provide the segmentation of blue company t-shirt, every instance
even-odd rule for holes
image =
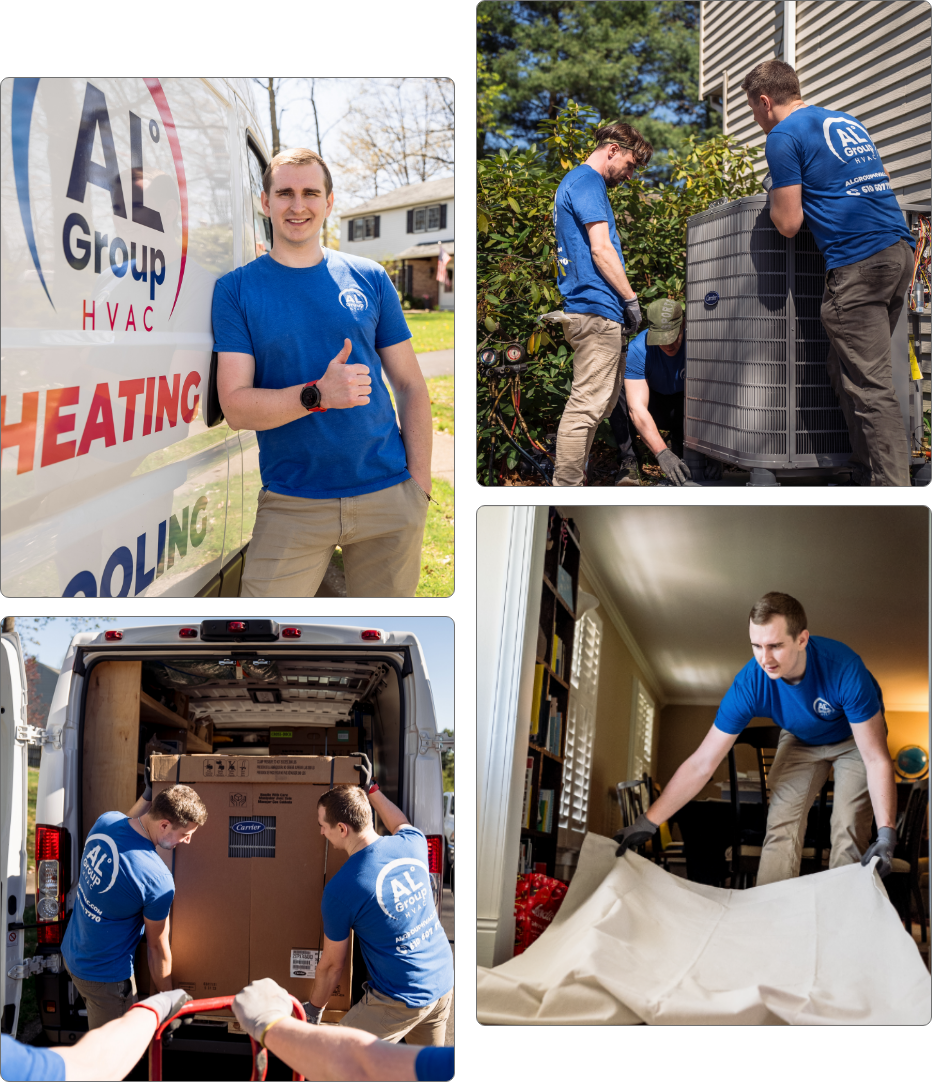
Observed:
[[[324,249],[324,259],[311,268],[289,268],[264,255],[224,276],[216,284],[211,312],[216,351],[247,353],[255,358],[254,387],[278,389],[320,379],[348,337],[353,344],[348,363],[367,364],[372,381],[368,405],[310,414],[276,428],[257,432],[262,486],[279,494],[309,498],[351,497],[381,490],[409,480],[404,446],[376,351],[411,338],[395,289],[383,267],[368,259]]]
[[[686,349],[686,338],[684,334],[679,350],[672,356],[667,355],[659,346],[649,346],[646,341],[648,330],[643,330],[628,343],[626,366],[624,375],[626,380],[647,380],[649,389],[665,395],[684,394],[684,388]]]
[[[731,734],[739,734],[753,717],[767,717],[809,746],[838,743],[852,736],[851,725],[865,722],[882,710],[882,696],[878,685],[858,655],[843,643],[819,636],[810,636],[806,650],[806,670],[801,683],[792,686],[781,678],[770,679],[754,658],[739,672],[720,705],[714,724],[719,730]]]
[[[158,922],[168,917],[174,894],[174,880],[150,841],[135,832],[125,814],[113,811],[100,815],[88,836],[83,852],[75,905],[62,945],[62,953],[70,974],[84,980],[109,983],[126,980],[132,975],[134,953],[144,930],[143,917]]]
[[[2,1078],[8,1082],[63,1082],[67,1078],[64,1060],[55,1050],[23,1044],[3,1033],[0,1037],[0,1066],[2,1066]],[[452,1074],[435,1077],[451,1078]],[[424,1078],[433,1077],[424,1074]]]
[[[851,115],[811,105],[793,112],[771,130],[766,141],[766,156],[774,188],[801,184],[803,213],[829,270],[863,260],[904,239],[916,247],[885,172],[879,154],[865,127]]]
[[[565,312],[595,314],[622,323],[624,303],[619,295],[597,270],[593,262],[586,225],[594,222],[607,221],[611,243],[624,267],[624,259],[604,178],[585,163],[568,172],[560,183],[554,198],[553,218],[556,236],[558,264],[566,274],[558,273],[558,287],[565,300]]]
[[[453,1046],[440,1047],[426,1046],[419,1051],[415,1060],[415,1071],[418,1082],[448,1082],[454,1078],[454,1050]]]
[[[358,937],[372,985],[383,994],[413,1007],[428,1006],[453,988],[453,957],[434,905],[429,873],[426,837],[414,827],[406,824],[393,836],[382,838],[351,856],[326,886],[321,903],[325,936],[336,942],[344,941],[352,928]]]

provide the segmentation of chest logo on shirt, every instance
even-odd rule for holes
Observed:
[[[340,304],[354,313],[359,313],[366,310],[368,306],[367,298],[360,290],[354,287],[350,287],[341,291],[339,295]]]
[[[380,872],[376,882],[376,899],[383,912],[392,920],[410,920],[422,911],[431,899],[432,895],[428,868],[421,861],[414,859],[406,858],[391,861]]]
[[[819,697],[813,702],[813,709],[820,717],[827,718],[831,716],[836,712],[834,707],[823,698]]]
[[[825,141],[831,153],[841,161],[865,162],[877,156],[876,150],[866,129],[861,125],[845,117],[827,117],[823,124],[823,133]]]
[[[82,873],[88,884],[92,889],[96,889],[110,872],[110,880],[108,884],[100,893],[105,893],[111,889],[115,882],[119,868],[119,854],[114,840],[106,834],[94,834],[88,837],[82,862]],[[96,841],[98,845],[88,848],[90,844]],[[109,850],[103,848],[100,842],[105,843]]]

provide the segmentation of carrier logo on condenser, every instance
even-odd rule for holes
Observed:
[[[166,225],[160,212],[146,202],[163,175],[147,176],[144,164],[147,143],[150,155],[164,133],[169,143],[176,175],[169,198],[178,200],[181,220],[181,247],[176,288],[169,319],[175,308],[184,276],[188,238],[188,200],[184,165],[176,127],[165,93],[158,79],[144,78],[160,120],[150,119],[143,129],[143,119],[129,109],[125,117],[111,117],[104,92],[88,81],[67,181],[66,199],[82,207],[67,214],[63,223],[55,223],[67,264],[77,273],[96,276],[108,269],[117,280],[125,277],[128,269],[134,281],[142,283],[137,301],[123,301],[124,313],[107,310],[109,329],[153,331],[149,315],[156,300],[156,287],[165,283],[166,259],[163,249]],[[32,116],[40,78],[16,78],[13,84],[11,125],[13,164],[18,204],[28,249],[40,283],[51,305],[55,307],[36,244],[29,170],[29,147]],[[89,185],[103,189],[109,194],[113,225],[107,233],[93,228],[86,209]],[[130,144],[131,188],[129,205],[125,197],[113,132],[115,123],[125,124]],[[74,320],[84,329],[96,330],[97,318],[104,324],[104,313],[96,311],[96,302],[88,298]],[[104,163],[92,160],[98,139]],[[48,217],[48,208],[36,207],[36,215],[41,221]],[[97,288],[89,278],[88,293]]]
[[[340,304],[354,313],[359,313],[366,310],[368,306],[367,298],[359,289],[353,287],[342,290],[339,295]]]

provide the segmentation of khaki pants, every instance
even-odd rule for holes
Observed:
[[[452,990],[426,1007],[410,1007],[401,1001],[392,999],[373,988],[368,981],[363,986],[365,996],[341,1019],[340,1024],[368,1032],[382,1039],[396,1043],[404,1036],[407,1044],[443,1046],[445,1042],[446,1028],[452,1002]]]
[[[241,593],[243,597],[315,597],[336,545],[342,547],[347,593],[351,597],[414,597],[420,574],[421,550],[429,499],[413,478],[394,486],[361,496],[325,499],[309,499],[278,494],[266,489],[260,492],[254,533],[246,554]]]
[[[557,436],[554,486],[583,486],[585,479],[585,466],[596,431],[601,421],[611,415],[624,382],[626,338],[620,323],[593,314],[555,313],[563,325],[564,336],[574,351],[572,390],[560,422]]]
[[[817,746],[806,745],[785,730],[781,735],[768,780],[771,791],[764,844],[756,882],[758,886],[799,876],[803,844],[809,810],[834,765],[834,797],[831,821],[830,868],[858,862],[869,844],[872,810],[865,767],[853,737],[836,744]]]
[[[85,1002],[89,1029],[95,1029],[110,1021],[120,1018],[136,1003],[136,988],[134,976],[122,982],[98,982],[86,981],[69,974],[74,986]]]
[[[820,316],[831,344],[826,361],[829,377],[846,421],[853,450],[851,461],[853,479],[864,486],[910,486],[910,451],[899,403],[894,390],[892,365],[907,365],[906,357],[891,357],[891,335],[900,315],[912,273],[913,251],[903,238],[895,244],[859,262],[827,271]]]

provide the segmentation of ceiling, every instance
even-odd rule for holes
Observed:
[[[716,704],[749,657],[748,614],[753,603],[765,592],[777,590],[793,594],[806,608],[810,632],[843,641],[858,653],[881,685],[888,710],[926,710],[928,701],[929,601],[929,511],[924,508],[707,507],[701,508],[563,507],[579,526],[584,564],[591,566],[602,601],[603,619],[618,613],[653,672],[648,674],[664,702]]]

